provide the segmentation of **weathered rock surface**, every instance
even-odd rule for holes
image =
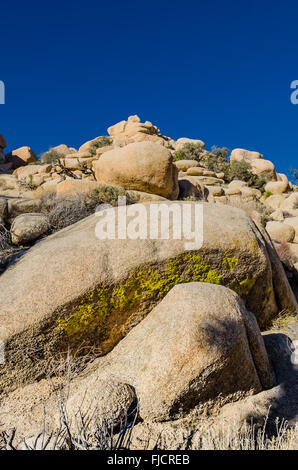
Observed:
[[[176,168],[172,162],[172,157],[169,151],[163,147],[155,143],[147,142],[131,143],[123,148],[118,148],[102,155],[98,161],[94,162],[95,173],[97,181],[122,187],[129,190],[129,189],[156,194],[171,199],[177,199],[178,193],[178,177]]]
[[[12,242],[16,245],[23,245],[27,243],[31,242],[35,240],[48,231],[49,227],[47,218],[45,215],[37,213],[26,213],[16,217],[13,222],[10,230]]]
[[[157,422],[148,421],[136,423],[132,435],[132,449],[154,449],[158,442],[158,448],[171,450],[176,449],[212,449],[221,442],[224,447],[224,443],[237,439],[246,432],[246,426],[254,425],[257,429],[262,427],[267,421],[267,429],[274,433],[276,429],[276,418],[281,422],[285,418],[291,425],[297,421],[297,367],[291,361],[292,350],[290,338],[281,332],[270,332],[263,336],[267,352],[274,369],[276,378],[276,383],[274,387],[246,397],[236,402],[228,403],[218,410],[219,412],[206,417],[199,415],[196,409],[192,410],[187,417],[173,421]],[[25,436],[27,441],[43,431],[44,423],[44,403],[46,403],[46,432],[50,433],[58,428],[56,419],[57,407],[51,384],[46,379],[32,384],[18,389],[1,400],[0,415],[0,430],[8,432],[17,427],[17,438],[20,443]],[[86,372],[81,373],[70,385],[71,398],[84,385],[92,378],[96,377],[94,368],[90,365]],[[96,395],[105,398],[105,394],[101,392],[96,392],[92,386],[86,393],[93,389]],[[109,410],[109,406],[113,404],[112,400],[107,399],[105,409]],[[108,386],[112,388],[112,394],[118,389],[114,387],[115,380]],[[100,382],[103,387],[107,382]],[[59,385],[54,381],[55,387]],[[86,386],[81,389],[86,391]]]
[[[74,154],[78,151],[76,149],[72,147],[68,147],[68,146],[64,144],[60,144],[60,145],[53,147],[52,150],[56,150],[59,153],[63,155]]]
[[[235,188],[240,189],[244,187],[247,187],[248,185],[248,183],[244,181],[240,180],[235,180],[231,181],[228,185],[228,188]]]
[[[130,239],[99,240],[95,235],[96,224],[100,219],[96,216],[91,216],[44,239],[34,246],[15,264],[1,275],[0,306],[1,340],[6,343],[7,364],[4,368],[1,383],[2,389],[14,387],[16,376],[20,382],[29,382],[38,376],[44,359],[53,351],[63,350],[84,343],[98,346],[103,354],[111,350],[164,296],[174,285],[182,282],[199,281],[225,285],[236,291],[244,300],[248,309],[256,314],[259,325],[264,326],[281,310],[287,308],[296,311],[297,305],[277,255],[266,232],[262,232],[243,211],[227,206],[203,203],[204,215],[204,241],[201,249],[188,252],[188,239],[174,239],[170,228],[170,240]],[[164,207],[177,208],[187,205],[192,212],[193,227],[196,203],[180,202],[167,202]],[[34,348],[42,352],[36,358],[29,352]],[[109,217],[118,209],[110,209]],[[138,205],[128,206],[135,211]],[[148,210],[152,203],[143,205]]]
[[[270,192],[273,194],[282,194],[286,192],[288,188],[288,182],[284,181],[274,181],[272,182],[268,182],[265,187],[265,191]]]
[[[199,146],[203,149],[205,149],[205,144],[202,140],[187,138],[183,137],[178,139],[175,144],[176,151],[182,150],[185,144],[194,144]]]
[[[291,210],[297,208],[298,204],[298,193],[296,192],[291,194],[288,197],[283,200],[280,206],[284,211]]]
[[[140,118],[136,115],[129,117],[127,121],[122,121],[108,128],[108,134],[113,137],[115,145],[126,145],[133,142],[145,142],[143,141],[155,142],[159,144],[167,147],[172,148],[172,140],[162,135],[157,127],[152,124],[151,122],[147,121],[144,123],[140,123]]]
[[[174,164],[180,172],[181,171],[185,172],[190,168],[199,167],[199,163],[194,160],[179,160],[173,162]]]
[[[181,417],[198,405],[202,412],[205,407],[213,409],[219,405],[271,387],[274,382],[264,344],[255,318],[245,308],[240,298],[232,291],[222,286],[194,282],[175,286],[152,312],[121,341],[108,356],[92,364],[93,374],[80,384],[79,396],[91,389],[96,390],[102,380],[111,377],[134,386],[139,402],[141,418],[148,420],[163,420]]]
[[[8,217],[10,221],[11,221],[21,214],[32,213],[37,213],[41,212],[42,208],[42,204],[40,199],[11,198],[10,200],[10,197],[7,201]]]
[[[273,241],[278,242],[293,242],[295,237],[295,232],[294,228],[290,225],[286,223],[279,222],[273,221],[269,221],[266,226],[266,229],[270,236]]]
[[[252,168],[252,173],[258,175],[267,177],[273,180],[276,180],[275,166],[274,165],[271,161],[262,159],[255,159],[250,161]]]
[[[295,232],[295,237],[293,241],[293,243],[298,243],[298,216],[294,217],[288,217],[285,222],[288,225],[292,226],[294,228]]]
[[[190,415],[188,419],[162,423],[148,422],[140,423],[135,426],[132,438],[132,449],[141,449],[146,448],[153,449],[158,441],[161,448],[170,450],[177,449],[199,450],[203,449],[210,450],[226,449],[230,443],[233,447],[241,438],[245,443],[248,429],[254,424],[255,430],[262,429],[267,422],[266,430],[272,435],[276,435],[276,422],[278,418],[279,424],[286,420],[293,426],[297,420],[297,395],[298,391],[297,382],[298,371],[291,361],[291,341],[286,335],[279,332],[270,332],[263,336],[268,354],[273,365],[277,379],[276,384],[273,388],[245,398],[237,402],[224,405],[218,414],[204,419],[194,413]],[[294,441],[291,448],[296,449]]]
[[[204,185],[188,175],[186,175],[182,177],[179,177],[178,181],[179,185],[179,199],[184,200],[182,199],[189,198],[194,198],[200,200],[206,200],[207,198],[207,192]]]
[[[91,194],[93,192],[101,186],[102,186],[99,182],[95,181],[82,180],[78,179],[72,179],[70,180],[64,180],[57,184],[57,194],[73,195],[81,193],[87,194]]]
[[[37,157],[30,147],[26,146],[22,147],[14,150],[8,154],[6,156],[6,161],[7,161],[12,163],[14,168],[17,168],[24,165],[38,161]]]
[[[231,162],[236,161],[240,161],[245,160],[250,161],[258,159],[262,159],[264,157],[259,152],[242,149],[236,148],[238,149],[235,149],[231,152],[230,159]]]
[[[111,377],[107,380],[102,379],[100,380],[99,381],[96,376],[84,378],[78,377],[72,385],[72,393],[67,402],[66,410],[68,415],[72,421],[74,427],[74,417],[80,412],[83,416],[87,416],[89,411],[94,409],[95,413],[94,419],[104,416],[108,419],[113,419],[114,427],[118,426],[128,413],[131,408],[137,404],[137,399],[135,391],[133,387],[126,383],[120,382]],[[58,418],[56,422],[58,424]]]
[[[282,222],[284,221],[284,217],[283,212],[281,209],[277,209],[272,213],[271,212],[270,217],[273,221]]]
[[[264,199],[264,205],[270,209],[275,210],[281,208],[282,205],[285,200],[286,196],[283,194],[275,194],[277,195],[272,195],[267,198]]]
[[[17,177],[18,180],[23,181],[27,180],[30,175],[43,174],[49,174],[52,168],[52,165],[48,164],[36,165],[30,165],[30,164],[26,166],[22,166],[18,168],[14,171],[13,175]]]

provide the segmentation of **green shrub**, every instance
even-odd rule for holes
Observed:
[[[182,149],[176,152],[174,156],[174,161],[184,160],[193,160],[198,162],[203,167],[218,173],[223,172],[225,181],[230,182],[235,179],[245,181],[251,186],[263,192],[267,181],[264,177],[253,174],[251,164],[245,160],[241,161],[229,162],[228,157],[229,151],[226,147],[220,148],[213,146],[210,151],[206,151],[200,144],[188,143],[183,145]]]
[[[213,171],[217,172],[221,172],[224,165],[228,163],[227,158],[229,151],[227,148],[218,148],[213,146],[210,152],[205,150],[201,144],[197,143],[187,143],[183,145],[182,149],[176,152],[174,156],[174,161],[185,160],[193,160],[198,162],[202,166]]]
[[[64,154],[54,149],[50,149],[46,152],[42,153],[40,158],[42,163],[51,164],[55,164],[59,163],[59,160],[64,157]]]
[[[100,140],[96,140],[92,142],[91,143],[88,150],[93,155],[95,155],[97,149],[102,147],[111,145],[112,144],[112,140],[111,138],[107,136],[103,136]]]
[[[33,176],[34,175],[30,174],[28,176],[29,182],[28,180],[27,186],[30,190],[34,190],[37,189],[37,186],[33,184]]]
[[[243,160],[241,161],[234,161],[227,164],[229,165],[224,166],[225,180],[229,182],[235,180],[239,180],[247,182],[251,187],[258,189],[263,192],[267,181],[264,177],[253,174],[251,164],[248,162]]]
[[[273,193],[269,191],[265,191],[263,194],[264,197],[267,198],[273,195]]]
[[[198,162],[200,162],[203,154],[204,153],[204,149],[200,143],[185,143],[182,148],[182,149],[176,152],[174,156],[174,161],[183,160],[194,160]]]
[[[205,152],[202,157],[201,162],[202,166],[217,173],[219,172],[223,172],[228,164],[227,158],[230,151],[226,148],[218,148],[214,146],[212,146],[211,152]]]

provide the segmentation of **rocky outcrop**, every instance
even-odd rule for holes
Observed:
[[[265,187],[265,191],[274,194],[282,194],[286,192],[288,188],[288,182],[284,181],[271,181],[273,182],[268,182]]]
[[[176,141],[175,146],[176,151],[182,150],[185,144],[193,144],[199,147],[203,150],[205,149],[205,143],[201,140],[197,139],[193,139],[182,137],[184,138],[180,138]]]
[[[260,332],[254,316],[246,310],[240,298],[233,291],[221,286],[197,282],[175,286],[158,305],[155,309],[118,344],[110,354],[92,364],[92,373],[78,383],[77,390],[70,399],[69,407],[74,415],[77,410],[84,393],[96,395],[98,389],[102,388],[102,382],[108,383],[112,378],[132,386],[138,399],[140,417],[145,420],[156,420],[160,421],[180,418],[197,406],[202,413],[207,408],[214,410],[220,405],[273,386],[274,379]]]
[[[259,152],[242,149],[237,148],[232,151],[230,156],[230,160],[231,162],[236,161],[243,161],[241,160],[252,161],[258,159],[262,159],[263,155],[259,153]]]
[[[103,154],[98,161],[94,162],[95,175],[98,182],[119,186],[129,190],[136,190],[156,194],[171,199],[177,199],[179,190],[178,187],[178,180],[176,167],[172,164],[172,157],[169,151],[163,147],[155,143],[147,142],[131,143],[123,148],[118,148]]]
[[[77,179],[71,179],[67,180],[64,180],[57,184],[57,194],[69,195],[84,194],[90,194],[92,193],[101,186],[102,186],[99,182],[95,181],[79,180],[81,179],[75,180]]]
[[[6,343],[7,361],[2,377],[2,388],[13,387],[16,375],[20,381],[32,381],[38,374],[42,363],[51,352],[78,346],[83,341],[98,347],[102,354],[107,353],[160,301],[173,286],[180,283],[202,281],[226,286],[237,292],[243,299],[248,309],[256,315],[259,325],[263,327],[283,309],[297,310],[297,305],[282,267],[267,234],[263,234],[243,211],[227,206],[203,203],[204,215],[204,240],[202,248],[188,252],[187,238],[175,239],[170,227],[170,240],[155,239],[97,239],[95,233],[98,216],[91,216],[41,241],[33,247],[15,264],[1,276],[0,306],[1,340]],[[164,206],[171,208],[188,205],[194,226],[195,203],[180,202],[168,203]],[[36,347],[41,351],[36,361],[29,352]],[[109,217],[117,210],[110,208]],[[131,205],[132,210],[137,210],[138,205]],[[152,204],[145,203],[144,207],[148,209]],[[18,365],[11,368],[11,362]]]
[[[285,222],[286,224],[292,226],[295,232],[295,236],[293,242],[294,243],[298,244],[298,216],[294,217],[288,217]]]
[[[271,161],[262,159],[254,159],[256,160],[251,160],[250,163],[252,167],[252,173],[261,176],[265,177],[271,180],[276,181],[277,177],[276,179],[275,167],[274,165]]]
[[[122,121],[108,128],[108,133],[113,139],[115,145],[121,146],[126,145],[130,143],[137,142],[145,142],[143,141],[155,142],[159,144],[167,147],[172,148],[172,144],[170,139],[162,135],[157,127],[152,124],[151,122],[147,121],[145,123],[141,123],[139,118],[136,114],[135,116],[130,116],[127,121]]]
[[[8,154],[6,156],[6,161],[12,163],[13,167],[13,168],[17,168],[21,166],[31,163],[39,161],[37,157],[30,147],[26,146],[23,147],[14,150]]]
[[[173,162],[179,171],[185,172],[190,168],[199,167],[199,163],[194,160],[178,160]]]

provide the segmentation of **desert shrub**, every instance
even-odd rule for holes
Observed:
[[[199,162],[201,166],[213,171],[218,172],[223,171],[224,166],[228,163],[227,158],[230,151],[226,148],[220,148],[213,146],[211,151],[206,151],[200,143],[187,143],[183,145],[182,149],[176,152],[174,156],[174,161],[183,160],[193,160]]]
[[[33,190],[37,189],[37,187],[33,182],[33,175],[31,174],[28,175],[28,180],[30,180],[26,183],[27,187],[31,190]]]
[[[128,205],[133,204],[137,202],[139,198],[137,195],[125,190],[121,188],[117,188],[113,186],[104,186],[104,185],[99,187],[95,190],[95,194],[97,199],[97,204],[108,204],[116,206],[118,201],[118,197],[126,197],[126,204]]]
[[[252,422],[245,424],[239,432],[238,425],[226,424],[219,428],[201,425],[195,432],[195,438],[193,443],[194,431],[189,430],[183,442],[177,447],[178,443],[174,433],[172,439],[167,438],[167,434],[160,432],[158,436],[153,431],[144,439],[138,440],[138,449],[143,450],[153,449],[158,450],[178,449],[183,450],[266,450],[298,450],[298,424],[291,425],[284,419],[277,419],[270,424],[274,431],[269,430],[267,418],[262,425]],[[24,442],[21,448],[16,442],[17,430],[8,433],[3,431],[0,435],[0,450],[107,450],[129,450],[136,447],[132,443],[133,434],[136,423],[137,411],[129,414],[128,418],[123,420],[119,429],[114,429],[105,417],[94,426],[90,425],[88,418],[79,416],[75,432],[71,431],[69,418],[63,418],[61,426],[55,433],[48,435],[43,431],[37,436]],[[172,430],[176,429],[173,424]]]
[[[111,138],[107,136],[103,136],[100,140],[96,140],[92,142],[91,143],[89,147],[89,152],[93,155],[95,155],[97,149],[102,147],[111,145],[112,144],[112,140]]]
[[[51,164],[56,164],[58,163],[60,159],[64,157],[64,154],[54,149],[49,149],[48,151],[41,154],[40,158],[42,163]]]
[[[224,166],[225,180],[229,182],[235,180],[241,180],[247,182],[249,186],[253,187],[260,190],[262,192],[264,192],[264,188],[267,182],[267,181],[264,177],[253,174],[251,164],[248,162],[243,160],[241,161],[235,161],[231,162]]]
[[[293,184],[298,184],[298,169],[293,169],[292,167],[289,171],[291,180],[292,180]]]
[[[10,234],[9,230],[7,230],[5,226],[1,224],[0,225],[0,250],[6,250],[10,248],[12,246]]]
[[[200,143],[185,143],[182,148],[181,150],[177,151],[174,155],[174,161],[183,160],[194,160],[198,162],[200,162],[203,154],[204,153],[204,149]]]
[[[0,224],[0,275],[4,272],[10,261],[15,254],[15,253],[19,251],[19,249],[14,246],[11,241],[11,237],[9,231],[4,225]]]
[[[273,195],[273,193],[269,191],[264,191],[263,195],[266,199],[267,198]]]
[[[229,164],[226,168],[225,178],[227,181],[231,181],[235,179],[247,182],[251,181],[250,180],[252,175],[251,172],[251,165],[247,162],[243,160],[241,161],[234,161]]]
[[[88,195],[81,193],[71,196],[59,196],[49,193],[44,194],[41,198],[42,202],[43,211],[47,213],[50,227],[50,233],[53,233],[77,222],[82,219],[87,217],[95,212],[96,208],[101,204],[109,204],[116,207],[118,201],[118,197],[125,196],[127,204],[132,204],[137,202],[137,198],[124,190],[109,186],[105,187],[103,186]]]
[[[226,148],[218,148],[214,146],[213,146],[211,150],[211,152],[204,152],[203,157],[202,155],[201,162],[202,166],[217,173],[218,172],[225,172],[225,170],[228,164],[227,157],[229,153],[228,149]]]
[[[55,399],[57,418],[57,425],[51,434],[46,431],[47,416],[45,405],[41,423],[41,433],[31,438],[21,440],[18,436],[18,430],[14,429],[8,433],[4,431],[0,432],[0,450],[128,450],[131,445],[132,432],[139,416],[139,406],[137,400],[127,409],[123,409],[122,417],[116,420],[112,412],[108,412],[94,403],[83,407],[85,396],[82,397],[82,402],[76,411],[70,414],[67,406],[72,382],[85,368],[90,360],[94,360],[97,355],[96,350],[90,351],[86,359],[86,351],[83,344],[77,351],[56,354],[49,359],[44,371]]]

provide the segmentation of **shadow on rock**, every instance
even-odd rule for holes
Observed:
[[[291,424],[295,424],[298,420],[298,364],[294,363],[294,352],[295,346],[289,337],[281,333],[271,333],[263,335],[266,348],[276,375],[277,384],[275,388],[278,391],[273,398],[269,413],[269,419],[271,422],[277,418],[287,420]],[[298,337],[298,329],[297,331],[297,339]]]

